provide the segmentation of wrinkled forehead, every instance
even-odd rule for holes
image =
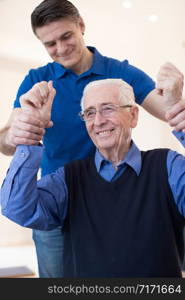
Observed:
[[[115,84],[101,84],[103,85],[94,86],[90,87],[86,92],[84,96],[84,109],[86,109],[89,107],[94,107],[99,106],[103,104],[108,103],[119,104],[120,102],[120,89],[119,85]]]

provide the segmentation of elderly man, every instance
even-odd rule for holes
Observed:
[[[89,135],[96,147],[96,151],[93,156],[70,163],[60,168],[54,173],[46,176],[37,182],[37,174],[43,150],[42,145],[32,146],[18,145],[17,149],[1,190],[2,213],[10,219],[19,224],[26,227],[44,230],[49,230],[61,225],[64,235],[64,277],[181,277],[181,265],[184,253],[183,234],[185,210],[184,190],[185,174],[185,160],[183,156],[173,151],[166,149],[157,149],[144,152],[139,150],[132,140],[131,131],[137,125],[138,115],[138,108],[135,104],[132,87],[120,79],[106,79],[89,83],[84,90],[81,105],[82,109],[80,116],[85,123]],[[40,91],[46,90],[47,100],[38,112],[43,122],[47,123],[50,117],[50,109],[55,92],[51,84],[41,83]],[[180,140],[184,138],[183,133],[176,133]],[[38,83],[33,90],[38,89]]]

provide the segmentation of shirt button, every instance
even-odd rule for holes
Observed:
[[[20,155],[20,157],[24,158],[25,157],[25,153],[23,152],[21,152]]]
[[[184,140],[184,136],[182,136],[179,138],[183,141]]]

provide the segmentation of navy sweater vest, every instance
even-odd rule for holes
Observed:
[[[184,252],[183,235],[184,219],[177,210],[168,182],[166,163],[167,149],[158,149],[149,151],[142,152],[142,167],[139,177],[131,167],[127,167],[126,171],[114,182],[107,182],[97,173],[94,161],[94,157],[74,162],[65,166],[66,183],[69,191],[69,203],[67,216],[63,227],[64,237],[64,277],[181,277],[181,268]]]

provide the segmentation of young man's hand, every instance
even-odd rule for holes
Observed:
[[[40,116],[39,112],[35,111],[34,113],[29,112],[28,110],[25,114],[25,111],[21,108],[15,108],[11,114],[9,119],[4,130],[4,145],[8,147],[12,147],[15,148],[18,144],[33,145],[37,145],[42,138],[45,132],[44,127],[44,123],[40,120]],[[14,151],[12,150],[12,155]]]

